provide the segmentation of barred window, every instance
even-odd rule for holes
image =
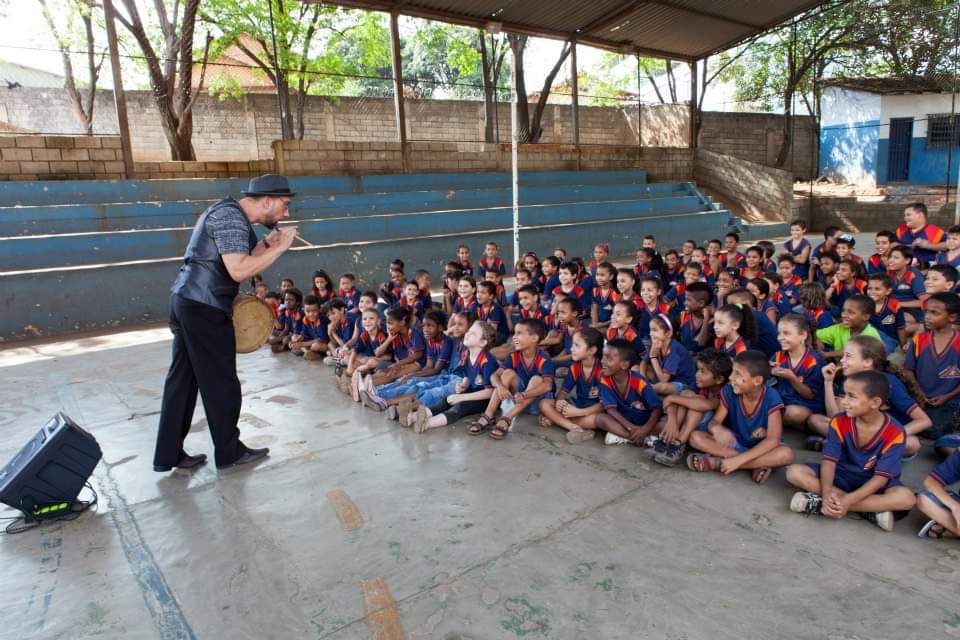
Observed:
[[[931,114],[927,116],[928,120],[928,127],[927,148],[946,148],[960,144],[960,116],[952,116],[949,114]],[[955,119],[955,123],[950,121]]]

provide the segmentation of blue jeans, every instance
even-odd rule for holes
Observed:
[[[463,377],[447,373],[442,373],[434,376],[415,378],[405,382],[394,382],[376,387],[375,394],[384,399],[393,398],[412,393],[416,393],[419,401],[420,394],[435,388],[445,388],[452,380],[454,387]],[[443,396],[449,395],[456,391],[451,391]]]

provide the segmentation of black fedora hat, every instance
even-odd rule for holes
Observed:
[[[244,197],[261,196],[279,196],[292,197],[297,195],[290,190],[289,182],[286,177],[276,174],[266,174],[259,177],[251,178],[249,182],[248,189],[240,192]]]

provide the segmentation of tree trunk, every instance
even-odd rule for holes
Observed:
[[[675,105],[678,101],[677,97],[676,82],[672,67],[672,61],[668,59],[669,60],[665,60],[666,73],[671,101]]]
[[[496,113],[494,106],[494,86],[490,80],[492,72],[491,56],[495,55],[494,52],[488,52],[483,30],[478,29],[478,36],[481,56],[484,102],[484,140],[489,143],[494,141],[494,134]]]
[[[522,143],[530,142],[530,124],[529,107],[525,82],[523,62],[524,51],[527,43],[527,36],[510,34],[508,36],[513,57],[514,72],[512,75],[514,88],[517,98],[517,119],[518,141]]]
[[[780,149],[775,164],[775,168],[783,168],[787,160],[792,144],[793,115],[792,110],[792,101],[794,89],[792,84],[789,84],[784,94],[784,104],[783,135]]]
[[[528,128],[530,136],[528,142],[538,142],[542,136],[543,131],[540,125],[541,121],[554,80],[562,65],[572,49],[572,45],[569,42],[565,44],[560,56],[552,69],[545,78],[544,84],[538,101],[535,107],[533,117]]]

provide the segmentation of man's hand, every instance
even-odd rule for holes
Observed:
[[[276,244],[280,241],[281,235],[281,229],[278,227],[274,227],[267,236],[263,238],[264,243],[268,246],[272,246]]]
[[[275,233],[279,235],[276,244],[281,247],[283,251],[287,250],[293,243],[296,238],[299,229],[295,226],[287,226],[280,229],[276,229],[270,234],[271,236]],[[273,246],[272,241],[270,246]]]

